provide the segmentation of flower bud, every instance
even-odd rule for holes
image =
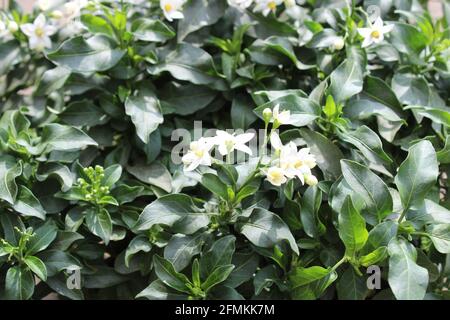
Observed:
[[[332,45],[332,49],[337,51],[342,50],[345,44],[344,39],[341,37],[339,37],[335,39]]]
[[[305,176],[305,183],[310,186],[314,186],[318,184],[318,180],[317,179],[314,175],[310,174],[306,175]]]
[[[266,123],[270,122],[270,121],[272,117],[272,110],[269,108],[265,108],[263,111],[263,118]]]
[[[18,24],[14,21],[8,21],[8,30],[12,33],[13,33],[17,32],[19,28]]]

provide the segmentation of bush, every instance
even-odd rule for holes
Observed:
[[[366,1],[276,0],[187,0],[70,1],[40,0],[32,14],[25,14],[13,0],[1,15],[0,28],[1,111],[0,138],[0,298],[4,299],[40,299],[53,291],[62,299],[400,299],[449,298],[450,219],[447,180],[450,161],[449,109],[450,75],[450,5],[443,5],[444,18],[432,20],[423,1],[409,0]]]

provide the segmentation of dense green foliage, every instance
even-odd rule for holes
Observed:
[[[43,5],[27,15],[12,0],[8,10],[0,13],[0,141],[0,299],[40,299],[52,292],[69,299],[449,299],[450,253],[450,203],[447,195],[450,143],[450,5],[443,5],[444,18],[433,21],[421,0],[309,1],[294,6],[291,1],[265,3],[271,10],[259,9],[260,0],[245,9],[242,0],[189,0],[179,8],[185,18],[170,14],[170,1],[109,1],[86,2],[66,18],[67,6],[59,10]],[[317,164],[310,162],[311,173],[293,178],[276,168],[272,170],[258,155],[243,163],[229,164],[216,162],[189,172],[172,160],[172,150],[179,142],[171,138],[175,129],[193,130],[195,121],[202,121],[202,129],[278,129],[281,142],[308,147]],[[367,288],[367,268],[375,264],[381,268],[381,289]],[[291,113],[289,124],[270,117],[278,111]],[[363,29],[376,26],[374,15],[381,15],[380,29]],[[73,280],[80,274],[80,288]],[[277,142],[271,134],[272,147]]]

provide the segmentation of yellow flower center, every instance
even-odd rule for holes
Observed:
[[[298,169],[304,165],[303,161],[302,161],[298,159],[294,162],[294,168],[297,169]]]
[[[274,1],[270,1],[268,4],[268,6],[271,10],[275,10],[277,5],[276,4]]]
[[[378,39],[380,36],[380,32],[377,30],[373,30],[371,33],[371,37],[374,38]]]
[[[35,29],[35,33],[38,37],[42,37],[44,34],[44,30],[41,28],[39,27]]]
[[[202,158],[204,154],[204,150],[200,149],[198,149],[194,151],[194,153],[198,158]]]
[[[169,12],[173,10],[173,8],[172,4],[168,3],[166,4],[165,4],[164,8],[166,12]]]

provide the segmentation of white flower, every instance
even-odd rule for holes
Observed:
[[[59,5],[60,0],[38,0],[37,3],[37,7],[42,11],[48,11],[48,10],[53,8]]]
[[[287,145],[283,145],[277,133],[273,132],[271,135],[270,140],[272,146],[275,150],[276,157],[275,161],[279,167],[283,170],[285,176],[290,179],[298,177],[302,183],[305,183],[307,177],[311,180],[311,169],[316,166],[316,162],[315,157],[311,154],[309,148],[303,148],[298,151],[295,143],[291,141]]]
[[[363,40],[362,47],[364,48],[369,46],[373,43],[380,43],[384,38],[384,34],[388,33],[393,30],[394,25],[389,25],[383,26],[383,21],[379,16],[374,23],[368,28],[359,28],[357,29],[360,35],[364,37],[364,42]]]
[[[18,25],[15,21],[9,20],[7,23],[7,25],[9,32],[14,33],[18,31],[19,30],[19,26]]]
[[[295,0],[284,0],[285,8],[286,8],[285,11],[288,16],[295,20],[300,20],[303,18],[304,14],[302,7],[298,6]]]
[[[6,36],[9,32],[5,23],[1,20],[0,21],[0,37]]]
[[[275,12],[278,5],[279,5],[284,2],[282,1],[284,0],[256,0],[256,4],[253,10],[255,12],[262,12],[263,15],[266,16],[271,12]]]
[[[50,36],[56,32],[56,28],[54,26],[46,24],[46,19],[43,14],[39,14],[37,18],[35,19],[33,23],[28,23],[21,26],[21,29],[24,34],[28,36],[29,40],[29,44],[30,48],[41,52],[44,48],[51,48],[51,41]]]
[[[287,180],[283,169],[282,168],[273,166],[268,169],[266,173],[267,179],[271,184],[276,186],[280,186],[286,182]]]
[[[55,10],[52,12],[52,16],[56,21],[57,24],[61,27],[65,26],[70,23],[75,23],[74,19],[79,17],[81,13],[81,10],[89,3],[85,0],[74,0],[64,4],[61,9]]]
[[[185,1],[183,0],[160,0],[160,6],[163,11],[164,15],[168,21],[173,21],[173,19],[183,19],[184,17],[183,13],[181,11],[183,5]]]
[[[234,150],[238,150],[248,154],[252,156],[252,150],[245,144],[254,138],[254,133],[246,133],[238,135],[231,134],[225,131],[221,130],[216,130],[216,137],[214,137],[214,141],[217,146],[218,144],[218,150],[221,155],[226,155],[234,151]]]
[[[228,4],[233,7],[240,8],[238,9],[244,10],[251,6],[253,2],[253,0],[228,0]]]
[[[284,110],[280,112],[280,107],[278,103],[274,108],[272,112],[272,117],[271,122],[275,123],[278,128],[279,125],[290,124],[290,111],[288,110]]]
[[[184,164],[184,171],[192,171],[196,169],[199,165],[203,165],[210,166],[212,163],[212,159],[210,153],[209,153],[214,144],[213,140],[209,138],[205,138],[201,137],[198,141],[191,142],[190,149],[187,154],[182,157],[182,161]]]

